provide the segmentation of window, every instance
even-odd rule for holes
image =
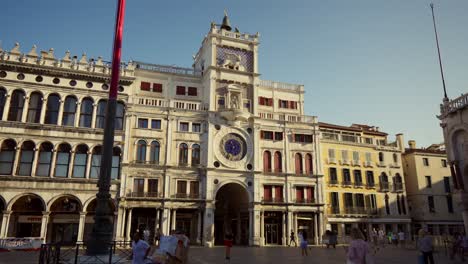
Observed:
[[[22,121],[22,115],[24,107],[25,99],[25,94],[23,91],[19,90],[15,90],[12,94],[10,100],[10,106],[7,120],[10,121]]]
[[[142,140],[139,140],[137,143],[137,150],[136,161],[139,163],[144,163],[146,160],[146,147],[147,149],[146,141]]]
[[[304,187],[302,186],[297,186],[296,189],[296,202],[302,202],[304,199]]]
[[[365,154],[366,160],[367,162],[371,162],[372,160],[371,155],[372,154],[368,152],[366,153]]]
[[[259,105],[266,106],[273,106],[273,99],[271,98],[263,97],[259,97]]]
[[[125,110],[125,106],[122,102],[118,102],[117,105],[115,123],[115,130],[123,130],[124,122]]]
[[[102,148],[101,146],[97,146],[93,148],[91,161],[90,178],[96,179],[99,178],[100,173],[100,169],[102,153]]]
[[[446,193],[450,193],[451,192],[450,181],[450,177],[444,177],[444,189]]]
[[[384,162],[384,154],[381,152],[378,153],[379,161],[380,162]]]
[[[367,186],[369,187],[373,187],[375,184],[373,171],[366,171],[366,176]]]
[[[153,92],[161,93],[163,92],[163,88],[162,84],[158,83],[153,83]]]
[[[348,153],[348,151],[346,150],[342,150],[342,160],[346,161],[349,160]]]
[[[185,86],[177,86],[176,89],[176,95],[185,95]]]
[[[395,153],[393,153],[393,161],[396,165],[398,162],[398,155]]]
[[[197,181],[191,181],[190,184],[190,197],[193,198],[198,198],[199,196],[199,182]]]
[[[192,123],[192,132],[199,133],[201,132],[201,124],[199,123]]]
[[[133,191],[136,195],[134,196],[143,196],[144,190],[144,179],[134,179],[133,186]]]
[[[343,181],[346,183],[351,183],[351,179],[350,170],[348,169],[343,169]]]
[[[32,165],[34,157],[34,152],[35,144],[31,141],[27,141],[22,144],[20,152],[19,165],[18,164],[17,174],[21,176],[30,176],[32,171]]]
[[[153,119],[152,121],[151,119],[151,128],[154,129],[161,129],[161,120],[157,120]]]
[[[150,91],[151,87],[151,83],[147,82],[141,82],[140,89],[143,91]]]
[[[279,108],[293,109],[297,109],[297,102],[295,101],[279,100],[278,99],[278,104]]]
[[[312,141],[312,135],[300,134],[294,134],[294,142],[307,143],[312,143],[313,139]]]
[[[426,188],[432,188],[432,183],[431,176],[425,176],[426,180]]]
[[[373,142],[372,138],[364,137],[363,140],[364,138],[364,143],[367,144],[373,144]]]
[[[283,186],[282,186],[276,185],[278,186],[274,186],[275,192],[275,201],[279,202],[283,202],[284,200],[283,190]]]
[[[441,159],[442,168],[443,167],[447,167],[447,160],[445,159]]]
[[[157,141],[152,141],[150,147],[150,162],[154,164],[158,164],[159,163],[160,151],[160,143]]]
[[[354,176],[354,180],[356,184],[362,184],[362,178],[361,171],[359,170],[354,170],[353,172]]]
[[[336,192],[331,192],[330,199],[331,204],[332,208],[339,208],[339,200],[338,193]]]
[[[192,161],[192,166],[195,166],[200,164],[200,145],[196,144],[192,145],[192,158],[191,163]]]
[[[407,215],[405,214],[407,214],[406,208],[406,204],[405,197],[403,194],[401,197],[401,201],[403,214]]]
[[[138,121],[138,128],[148,128],[148,119],[139,118]]]
[[[43,142],[45,143],[42,143],[39,149],[39,154],[37,166],[36,171],[36,176],[49,176],[51,167],[52,157],[53,146],[52,144],[48,142]]]
[[[90,128],[92,123],[93,108],[94,108],[93,104],[93,100],[90,98],[86,98],[82,100],[80,114],[79,126],[82,127],[86,127]]]
[[[4,110],[6,99],[7,93],[5,89],[4,88],[0,88],[0,120],[2,119],[3,115],[5,108]]]
[[[157,192],[158,194],[158,180],[156,179],[148,179],[148,196],[151,197],[158,197]]]
[[[451,197],[450,195],[446,197],[448,212],[450,213],[454,213],[453,203],[452,196]]]
[[[263,156],[263,168],[264,172],[271,172],[271,155],[270,151],[264,151]]]
[[[355,201],[355,206],[360,208],[364,208],[365,207],[364,194],[356,194],[354,195]]]
[[[268,185],[264,185],[263,188],[264,188],[263,199],[265,201],[271,201],[272,199],[272,186]]]
[[[107,101],[105,100],[100,100],[97,107],[96,116],[96,122],[95,127],[98,128],[104,128],[105,118],[105,113],[107,105]]]
[[[357,151],[353,151],[353,161],[358,162],[359,162],[360,158],[359,156],[359,152]]]
[[[401,215],[401,208],[400,201],[400,197],[401,196],[397,195],[397,210],[399,215]]]
[[[428,196],[427,199],[428,197],[428,202],[429,212],[431,212],[435,213],[435,209],[434,198],[433,196]]]
[[[188,163],[188,148],[187,144],[183,143],[182,142],[179,146],[179,165],[187,165]]]
[[[41,94],[37,92],[33,92],[30,96],[26,122],[35,123],[39,123],[40,121],[41,111],[43,103],[43,99],[42,94]]]
[[[338,179],[337,176],[337,172],[336,168],[329,168],[329,172],[330,182],[337,183]]]
[[[283,132],[274,132],[274,136],[275,140],[279,141],[283,140]]]
[[[62,125],[67,126],[74,126],[75,122],[75,117],[77,105],[77,100],[76,98],[72,96],[68,96],[65,100],[63,111],[62,121]]]
[[[306,174],[309,175],[313,174],[313,166],[312,155],[308,153],[305,156],[305,164]]]
[[[198,92],[197,94],[197,88],[195,87],[188,87],[188,95],[191,96],[197,96]]]
[[[344,193],[344,202],[345,208],[352,208],[353,206],[353,194],[351,193]]]
[[[87,161],[87,157],[88,147],[85,145],[79,145],[76,147],[73,166],[73,170],[72,177],[77,178],[85,178]]]
[[[328,155],[329,159],[335,159],[335,150],[333,149],[328,149]]]
[[[187,181],[177,181],[177,197],[182,198],[186,197],[187,189]]]
[[[0,174],[3,175],[11,175],[13,171],[13,167],[15,158],[16,148],[16,142],[10,139],[6,139],[8,140],[3,141],[0,151]]]
[[[119,179],[120,177],[120,171],[121,153],[121,149],[118,147],[114,147],[113,150],[112,162],[111,171],[111,179]]]
[[[260,133],[261,139],[272,140],[273,140],[274,135],[272,131],[263,131],[263,129]]]
[[[390,215],[389,199],[389,198],[388,194],[385,194],[385,199],[384,197],[385,203],[385,207],[387,216],[388,215]]]
[[[61,144],[57,149],[57,154],[55,172],[55,177],[68,177],[70,158],[71,149],[70,145],[66,144]]]
[[[302,156],[300,153],[296,153],[295,156],[295,170],[296,174],[301,174],[303,173]]]
[[[218,98],[218,102],[217,100],[219,108],[224,108],[225,102],[225,101],[224,97],[220,96]]]
[[[44,120],[45,124],[52,124],[57,125],[58,123],[58,116],[60,104],[60,98],[57,94],[53,94],[49,96],[47,100],[46,111],[45,118]]]
[[[190,131],[189,130],[189,123],[187,122],[180,122],[179,125],[179,131],[186,132]]]
[[[278,173],[282,172],[282,157],[281,152],[277,151],[276,151],[274,155],[274,164],[275,172]]]
[[[343,133],[342,136],[342,141],[351,142],[358,142],[358,137],[356,135],[352,134],[347,134]]]
[[[428,158],[423,158],[423,165],[425,166],[429,166],[429,162]]]

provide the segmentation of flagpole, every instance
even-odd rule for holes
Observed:
[[[111,78],[108,102],[107,101],[104,129],[103,144],[103,151],[101,159],[100,174],[98,185],[99,190],[96,195],[97,199],[97,204],[91,237],[87,244],[87,255],[102,255],[109,254],[109,247],[113,237],[114,222],[113,224],[114,214],[111,208],[112,199],[110,194],[111,178],[111,174],[115,126],[115,122],[117,103],[117,97],[121,60],[121,52],[124,21],[125,7],[125,0],[118,0],[116,16],[115,31],[113,47]]]
[[[432,2],[430,5],[432,13],[433,23],[433,24],[435,35],[437,49],[439,62],[440,70],[442,81],[444,93],[444,100],[447,100],[448,102],[448,97],[447,95],[445,82],[441,57],[438,37],[436,25],[434,13],[434,5]]]

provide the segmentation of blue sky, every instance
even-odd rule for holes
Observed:
[[[259,66],[262,79],[305,84],[306,89],[306,114],[317,115],[321,121],[347,125],[354,123],[363,123],[377,126],[392,135],[400,132],[405,134],[405,140],[415,139],[419,146],[426,146],[434,142],[441,142],[443,138],[437,115],[442,97],[442,91],[433,32],[429,1],[419,0],[334,0],[322,1],[304,0],[300,1],[244,0],[205,0],[191,1],[127,0],[123,52],[123,58],[188,67],[192,64],[192,55],[197,52],[203,37],[208,31],[211,21],[220,22],[223,16],[223,9],[227,9],[233,26],[237,26],[243,32],[260,32]],[[61,58],[67,49],[78,56],[85,52],[91,57],[103,56],[107,60],[111,60],[111,54],[116,0],[54,0],[30,1],[4,0],[2,6],[0,37],[3,49],[11,49],[15,42],[20,42],[23,52],[28,52],[34,43],[41,50],[55,49],[57,57]],[[435,0],[436,15],[449,97],[453,98],[467,91],[468,75],[468,34],[466,30],[468,23],[468,0]]]

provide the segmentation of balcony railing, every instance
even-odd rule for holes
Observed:
[[[354,182],[354,187],[361,188],[364,186],[363,182]]]
[[[347,207],[340,210],[340,208],[336,207],[332,207],[328,209],[329,214],[338,215],[356,215],[365,216],[374,215],[378,215],[378,209],[376,208],[356,207]]]
[[[311,198],[303,198],[297,199],[297,197],[294,201],[294,203],[301,204],[313,204],[315,203],[315,199]]]
[[[328,158],[328,164],[336,164],[336,159],[334,158]]]
[[[464,94],[461,95],[461,96],[449,101],[442,104],[441,105],[441,113],[442,117],[443,117],[458,110],[462,109],[468,106],[468,93]]]
[[[363,164],[364,167],[372,167],[372,161],[364,161]]]
[[[193,193],[195,194],[189,193],[190,194],[184,193],[176,193],[178,194],[174,194],[170,197],[178,199],[199,199],[201,198],[200,194]]]
[[[282,197],[265,197],[267,198],[262,198],[262,202],[265,203],[284,203],[284,198]]]
[[[364,207],[346,207],[344,208],[345,214],[367,214],[366,208]]]
[[[338,207],[330,207],[328,211],[329,211],[329,214],[339,214],[340,212],[340,208]]]
[[[403,192],[403,183],[399,182],[398,183],[394,183],[393,186],[393,191],[396,192]]]
[[[131,192],[127,194],[127,197],[132,198],[162,198],[162,193],[154,192]]]
[[[341,184],[342,186],[347,187],[351,187],[353,185],[351,181],[342,181]]]
[[[379,191],[382,192],[388,192],[390,189],[390,183],[386,182],[380,182],[379,187]]]
[[[398,163],[392,163],[388,165],[392,168],[400,168],[400,164]]]
[[[385,162],[381,161],[377,161],[379,162],[376,162],[376,165],[379,167],[386,167],[386,166]]]
[[[375,183],[373,182],[367,182],[366,184],[366,188],[370,189],[375,188]]]
[[[350,160],[344,159],[340,161],[341,165],[350,165],[351,164]]]
[[[304,86],[303,85],[284,83],[275,81],[265,80],[260,80],[260,86],[265,87],[273,88],[278,89],[282,89],[296,91],[300,91],[304,90]]]
[[[328,183],[328,185],[333,186],[337,186],[339,184],[338,180],[334,179],[333,180],[329,180]]]
[[[136,68],[151,71],[164,73],[168,73],[186,75],[197,76],[201,76],[201,71],[198,71],[192,68],[186,68],[174,66],[163,65],[153,64],[136,61],[133,63],[136,64]]]

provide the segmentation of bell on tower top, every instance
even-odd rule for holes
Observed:
[[[226,11],[225,9],[224,14],[225,14],[222,22],[221,29],[224,29],[228,31],[231,31],[232,28],[231,27],[227,12]]]

